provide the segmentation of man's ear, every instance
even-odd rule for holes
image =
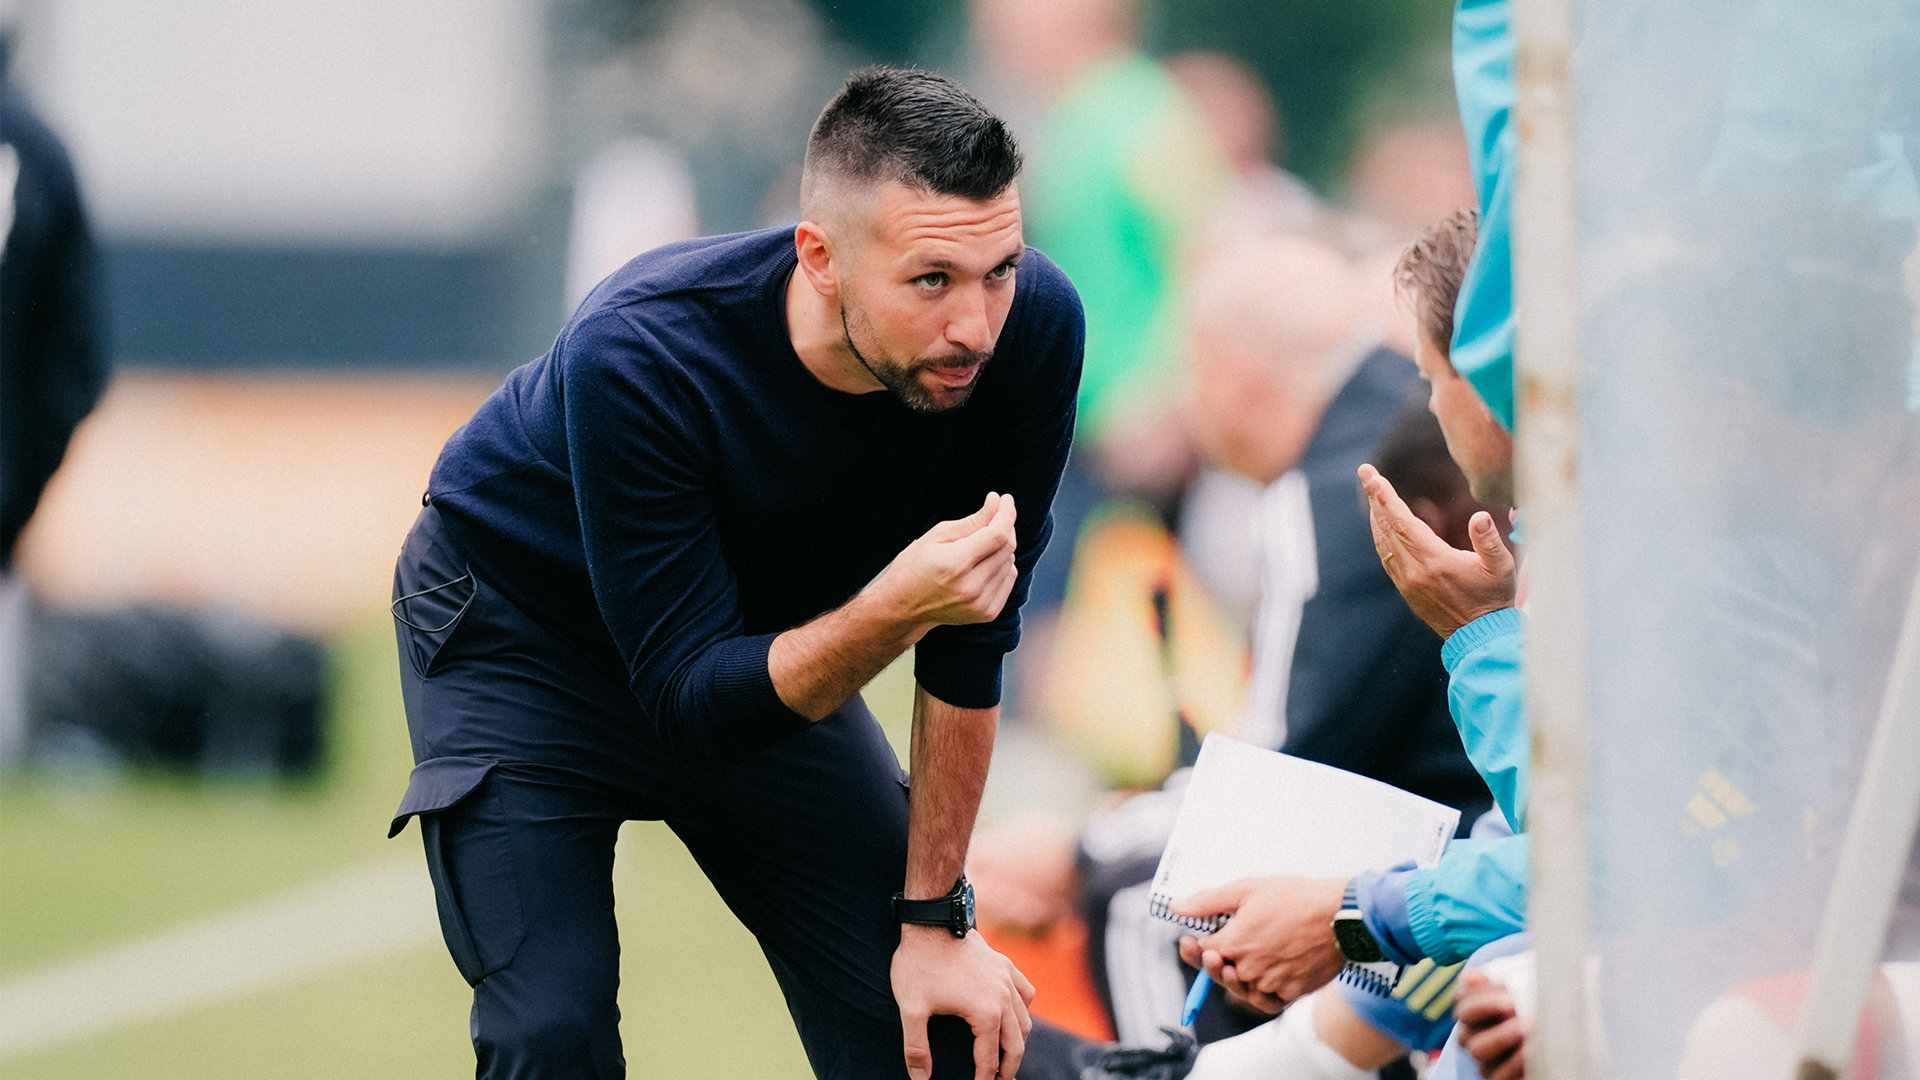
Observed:
[[[804,221],[795,228],[795,243],[799,269],[816,293],[830,300],[838,300],[839,260],[824,226],[812,221]]]

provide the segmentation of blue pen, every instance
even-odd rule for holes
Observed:
[[[1207,997],[1213,980],[1203,971],[1198,974],[1186,998],[1181,1021],[1182,1027],[1192,1027]]]

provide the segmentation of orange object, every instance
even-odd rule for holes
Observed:
[[[1092,983],[1087,961],[1087,926],[1076,917],[1055,922],[1042,936],[1019,935],[980,928],[980,932],[990,945],[1009,959],[1035,986],[1036,994],[1030,1010],[1032,1015],[1085,1038],[1112,1042],[1114,1035],[1108,1016]]]
[[[1202,738],[1210,732],[1234,733],[1249,667],[1246,646],[1182,560],[1176,540],[1150,512],[1122,504],[1105,504],[1082,529],[1075,551],[1072,574],[1046,674],[1043,712],[1051,731],[1114,786],[1135,789],[1155,788],[1179,764],[1177,715],[1185,718]],[[1157,591],[1167,595],[1173,672],[1170,678],[1153,600]]]

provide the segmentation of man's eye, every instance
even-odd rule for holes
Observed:
[[[938,288],[946,284],[947,278],[945,272],[932,272],[913,279],[915,283],[929,289]]]
[[[1017,264],[1010,262],[1002,264],[989,273],[989,277],[996,280],[1003,280],[1013,276],[1016,268]]]

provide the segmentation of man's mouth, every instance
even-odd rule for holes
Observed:
[[[940,384],[950,389],[959,389],[971,385],[983,365],[971,364],[958,366],[931,365],[926,369]]]

